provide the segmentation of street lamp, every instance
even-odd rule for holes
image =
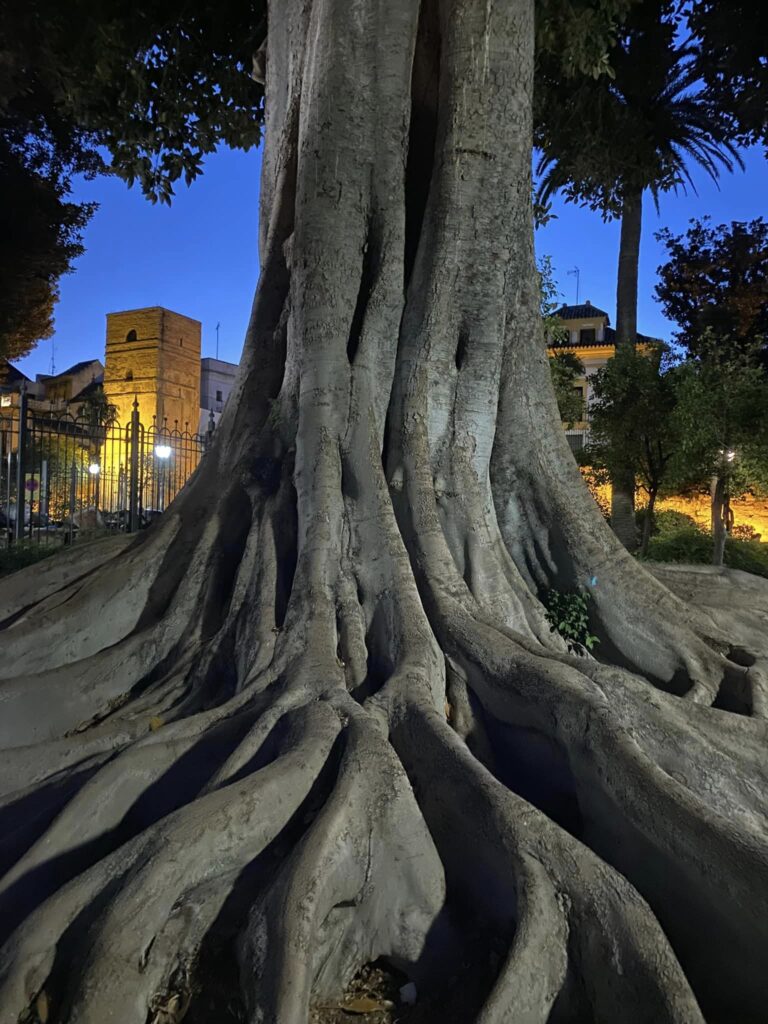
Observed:
[[[88,471],[94,483],[94,505],[98,519],[99,499],[100,466],[98,462],[94,461],[88,465]]]
[[[168,460],[170,459],[172,452],[171,446],[164,444],[157,444],[154,449],[156,457],[161,460],[161,463],[158,476],[159,488],[159,501],[160,511],[164,512],[165,494],[165,464],[170,465]]]

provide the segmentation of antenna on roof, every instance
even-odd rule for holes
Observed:
[[[51,341],[51,376],[55,376],[55,336],[52,336]]]
[[[220,324],[221,323],[217,322],[216,329],[216,358],[218,361],[219,353],[219,334]]]
[[[580,304],[579,303],[580,277],[580,269],[576,266],[572,269],[567,272],[568,276],[575,276],[576,280],[576,305]]]

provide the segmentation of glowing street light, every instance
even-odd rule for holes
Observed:
[[[98,463],[94,462],[88,466],[88,472],[93,476],[97,476],[100,472],[100,467]]]
[[[155,453],[157,457],[164,460],[170,458],[172,452],[172,448],[167,445],[156,445],[155,448]]]

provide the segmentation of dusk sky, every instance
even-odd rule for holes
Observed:
[[[80,360],[104,357],[105,313],[157,304],[202,321],[203,356],[215,355],[217,322],[221,323],[219,355],[223,360],[238,361],[258,272],[257,236],[260,151],[245,153],[223,149],[206,161],[204,174],[188,189],[181,184],[172,208],[150,205],[136,188],[129,190],[120,180],[103,178],[78,184],[75,198],[99,201],[100,207],[85,232],[86,252],[76,264],[75,272],[62,280],[53,342],[57,372]],[[751,219],[768,214],[768,166],[761,151],[745,153],[746,171],[723,176],[718,186],[696,168],[691,169],[698,193],[662,196],[658,215],[646,192],[641,254],[638,326],[643,333],[669,340],[672,328],[662,315],[652,292],[663,251],[652,235],[665,224],[678,233],[684,230],[690,218],[711,215],[715,223]],[[553,208],[558,217],[537,233],[537,252],[551,255],[564,301],[576,301],[575,277],[566,273],[577,265],[580,269],[580,297],[606,310],[615,322],[615,290],[619,232],[618,222],[604,224],[597,214],[556,201]],[[47,340],[17,365],[30,376],[51,371],[52,341]]]

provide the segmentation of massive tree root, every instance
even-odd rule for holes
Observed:
[[[267,81],[268,137],[262,183],[262,271],[238,385],[211,453],[161,522],[137,540],[104,542],[33,567],[3,588],[0,684],[0,1022],[304,1022],[313,1007],[339,999],[359,968],[383,958],[426,994],[484,944],[502,954],[457,1022],[759,1022],[768,1006],[768,791],[766,662],[767,584],[724,572],[644,571],[619,546],[590,502],[559,427],[539,330],[529,207],[532,10],[529,1],[432,0],[358,4],[352,17],[340,0],[291,0],[271,11]],[[545,590],[591,587],[598,657],[576,656],[550,628],[542,602]]]

